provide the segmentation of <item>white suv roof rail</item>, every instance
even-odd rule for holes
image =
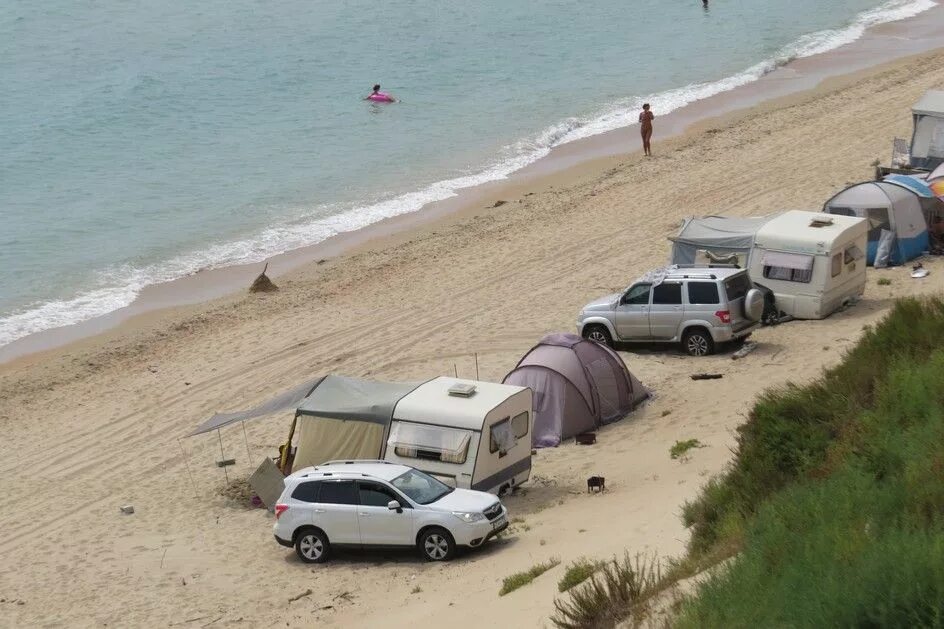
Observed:
[[[376,459],[355,459],[353,460],[331,460],[315,466],[316,468],[329,465],[340,465],[363,464],[388,464],[393,465],[393,462]]]

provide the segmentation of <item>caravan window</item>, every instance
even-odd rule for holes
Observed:
[[[528,412],[524,412],[517,415],[512,419],[512,426],[515,437],[520,439],[526,436],[529,430],[529,416]]]
[[[762,260],[764,278],[804,283],[809,283],[812,278],[813,264],[814,260],[813,256],[793,253],[767,251]]]
[[[838,253],[832,256],[831,269],[831,273],[832,277],[836,277],[841,273],[843,265],[843,253]]]
[[[426,425],[403,422],[396,422],[391,429],[388,445],[393,446],[395,454],[400,457],[439,461],[448,463],[461,464],[466,462],[471,435],[470,431],[437,426]]]
[[[510,418],[506,418],[490,426],[490,444],[489,449],[490,453],[499,452],[500,456],[504,456],[517,442],[512,429]]]

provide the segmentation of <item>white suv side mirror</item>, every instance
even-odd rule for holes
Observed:
[[[402,509],[401,504],[396,500],[391,500],[387,505],[388,509],[391,510],[401,511]]]

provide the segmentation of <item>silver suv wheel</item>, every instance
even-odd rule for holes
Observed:
[[[713,349],[713,341],[707,333],[702,330],[696,330],[687,333],[684,338],[683,344],[687,353],[693,356],[704,356],[712,353]]]

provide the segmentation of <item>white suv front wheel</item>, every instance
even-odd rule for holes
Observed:
[[[418,546],[425,559],[429,561],[446,561],[452,558],[455,552],[455,544],[452,537],[449,532],[442,528],[434,527],[423,531],[419,537]]]
[[[297,534],[295,544],[296,553],[303,562],[310,563],[321,563],[327,560],[331,548],[326,536],[321,531],[314,529],[305,529]]]

